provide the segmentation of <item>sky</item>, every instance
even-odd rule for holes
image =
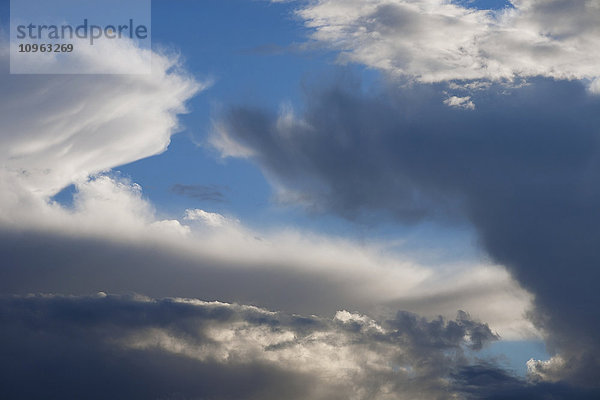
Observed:
[[[53,398],[178,399],[594,399],[600,397],[600,364],[598,271],[600,148],[600,7],[595,0],[226,0],[152,0],[151,47],[111,41],[74,55],[76,64],[46,58],[37,67],[117,68],[117,73],[10,74],[10,1],[0,0],[0,194],[0,397],[14,399]],[[150,62],[151,73],[119,73],[118,69]]]

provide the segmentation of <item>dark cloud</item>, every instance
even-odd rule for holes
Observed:
[[[361,398],[410,399],[423,395],[430,399],[442,399],[458,390],[446,380],[469,365],[461,350],[470,343],[476,347],[495,338],[487,326],[473,321],[463,312],[455,321],[427,320],[402,312],[393,320],[377,322],[360,315],[345,313],[332,320],[271,312],[254,307],[179,299],[157,299],[99,294],[91,297],[72,297],[43,295],[0,298],[0,358],[0,397],[14,399],[60,398],[113,399],[334,399]]]
[[[224,192],[225,188],[221,186],[217,185],[194,185],[176,184],[171,187],[171,191],[176,194],[188,197],[202,201],[224,202],[226,199]]]
[[[203,316],[201,309],[186,317],[186,307],[171,307],[167,304],[144,305],[131,301],[107,301],[105,305],[100,301],[86,300],[79,302],[73,299],[30,299],[3,302],[2,356],[0,396],[9,399],[52,399],[75,398],[98,399],[189,399],[208,398],[231,399],[273,399],[275,393],[294,399],[309,395],[310,379],[299,373],[290,373],[260,362],[253,363],[252,368],[242,365],[219,364],[213,361],[199,362],[183,355],[152,348],[140,350],[123,348],[112,342],[126,335],[150,326],[181,325],[173,327],[184,334],[189,318],[219,320],[225,316],[210,316],[210,309]],[[5,309],[10,305],[10,312]]]
[[[0,252],[2,256],[0,272],[0,294],[59,293],[81,295],[102,291],[125,294],[135,292],[155,297],[183,296],[222,301],[255,304],[269,308],[307,314],[330,315],[345,307],[364,311],[367,300],[354,290],[349,290],[347,284],[355,287],[362,282],[349,276],[340,284],[338,273],[308,274],[299,269],[289,268],[263,263],[242,264],[229,262],[207,255],[193,255],[167,245],[163,245],[112,241],[106,238],[76,237],[54,233],[4,231],[0,229]]]
[[[327,90],[309,92],[304,114],[298,119],[282,118],[264,111],[243,107],[234,108],[222,119],[220,132],[229,142],[216,137],[214,143],[236,143],[260,165],[278,186],[283,187],[312,208],[338,213],[349,218],[374,217],[373,213],[390,214],[403,221],[412,222],[432,217],[447,221],[458,218],[468,218],[478,230],[481,244],[497,262],[506,265],[520,282],[536,296],[536,322],[549,332],[550,351],[559,351],[565,363],[559,378],[579,384],[596,385],[600,367],[600,292],[596,289],[600,276],[600,253],[597,249],[600,238],[600,98],[590,95],[579,82],[539,80],[520,88],[493,87],[473,95],[476,111],[447,108],[437,87],[415,85],[368,95],[343,81]]]
[[[600,390],[579,388],[563,383],[540,383],[528,382],[512,375],[492,364],[483,362],[478,364],[461,367],[453,376],[456,387],[468,399],[502,400],[506,399],[515,400],[546,400],[550,399],[589,400],[600,397]]]

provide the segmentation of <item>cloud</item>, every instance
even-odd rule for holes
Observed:
[[[600,8],[595,0],[512,0],[511,6],[496,10],[481,10],[469,7],[469,2],[458,3],[444,0],[317,0],[298,7],[297,14],[311,31],[311,39],[338,51],[340,62],[351,61],[382,70],[394,76],[403,76],[421,82],[488,80],[496,81],[539,76],[561,79],[580,79],[590,82],[598,78],[597,66],[600,62],[600,32],[597,22],[600,17]],[[593,84],[589,89],[595,92],[597,84]]]
[[[554,382],[559,381],[562,373],[565,367],[565,360],[560,356],[556,356],[546,361],[530,359],[527,363],[528,373],[532,378],[536,380]]]
[[[0,302],[2,376],[0,395],[7,398],[155,398],[194,398],[303,399],[360,398],[383,399],[444,398],[457,392],[450,375],[470,363],[465,348],[478,348],[496,339],[488,327],[460,312],[456,320],[424,319],[402,311],[390,320],[376,321],[362,315],[341,311],[332,319],[275,312],[251,306],[176,298],[154,299],[137,296],[117,296],[101,293],[91,297],[41,295],[20,297],[1,297]]]
[[[444,105],[445,104],[451,107],[473,110],[475,109],[475,104],[471,101],[471,97],[470,96],[460,97],[454,96],[452,96],[444,100]]]
[[[32,75],[39,74],[57,74],[61,75],[72,74],[84,74],[89,76],[99,74],[119,74],[150,75],[154,73],[153,69],[166,60],[159,60],[158,65],[152,58],[158,54],[149,49],[140,48],[134,40],[125,38],[121,40],[105,40],[97,41],[91,46],[87,39],[77,38],[68,38],[68,42],[76,51],[71,52],[68,57],[59,57],[54,54],[42,54],[42,52],[32,52],[28,55],[20,52],[13,52],[10,59],[11,71],[18,74]],[[18,48],[19,40],[13,40],[14,49]]]
[[[503,268],[479,260],[459,265],[423,266],[382,243],[363,243],[293,230],[256,231],[229,217],[205,210],[187,210],[186,217],[163,219],[143,196],[141,187],[109,171],[112,167],[165,151],[171,135],[178,129],[177,115],[185,111],[185,102],[205,86],[187,75],[172,56],[152,54],[154,66],[152,75],[79,76],[0,76],[4,102],[0,135],[2,168],[0,172],[0,252],[7,261],[0,269],[0,293],[22,295],[39,292],[82,294],[98,291],[125,293],[138,292],[153,296],[185,296],[261,305],[287,313],[275,314],[254,307],[211,304],[194,301],[109,297],[83,298],[49,296],[5,298],[0,316],[9,328],[1,333],[2,351],[9,359],[1,373],[12,386],[2,385],[7,397],[39,398],[54,390],[57,397],[116,398],[180,397],[259,398],[397,398],[411,391],[436,395],[454,389],[448,380],[450,372],[467,361],[462,348],[477,350],[500,334],[508,338],[522,338],[537,334],[523,316],[530,303],[530,295],[517,286]],[[66,208],[49,199],[69,183],[76,187],[72,208]],[[476,317],[483,316],[490,326],[476,322],[462,312],[452,322],[433,315],[455,315],[459,305]],[[392,317],[389,313],[405,304],[419,310],[426,318],[403,312]],[[293,114],[288,113],[278,123],[281,130],[299,126]],[[118,62],[137,61],[138,50],[119,52]],[[330,315],[339,310],[335,319],[289,315],[295,313]],[[207,325],[194,306],[211,315]],[[511,307],[496,310],[497,301]],[[168,312],[155,311],[153,306],[166,307]]]
[[[185,196],[202,201],[225,202],[225,194],[222,192],[227,189],[218,185],[192,185],[176,184],[171,187],[171,191],[179,195]]]
[[[507,91],[498,87],[472,94],[478,105],[476,110],[468,113],[443,106],[439,100],[440,90],[431,85],[417,85],[401,89],[391,87],[377,94],[367,95],[342,82],[330,88],[308,92],[304,113],[291,121],[286,113],[280,116],[248,107],[233,107],[218,123],[215,144],[225,155],[240,154],[236,148],[248,149],[243,154],[261,166],[278,192],[315,210],[337,213],[349,218],[394,218],[411,223],[427,218],[449,223],[467,218],[478,231],[480,243],[496,262],[509,268],[516,279],[535,295],[537,311],[534,315],[537,324],[547,332],[551,351],[559,353],[565,362],[560,378],[581,384],[596,384],[600,346],[597,335],[600,317],[596,306],[600,300],[594,283],[599,279],[596,238],[600,237],[600,215],[597,208],[600,193],[597,189],[599,141],[598,134],[600,100],[588,94],[581,83],[537,79],[531,85]],[[229,149],[225,143],[234,143],[234,152]]]
[[[187,209],[186,212],[185,219],[191,221],[199,221],[211,227],[224,227],[230,225],[234,225],[239,223],[239,221],[225,217],[223,215],[216,213],[212,213],[199,209]]]
[[[505,371],[487,362],[482,362],[475,365],[469,365],[460,368],[452,375],[463,399],[473,400],[477,399],[494,400],[508,399],[515,400],[539,400],[550,399],[579,400],[592,399],[598,397],[600,393],[597,389],[579,387],[560,382],[555,383],[524,381],[509,374]]]
[[[528,294],[517,286],[504,269],[476,260],[460,263],[426,264],[404,254],[404,250],[383,242],[359,242],[290,229],[258,230],[249,228],[236,219],[200,209],[188,210],[182,219],[161,219],[143,197],[139,185],[103,174],[78,185],[72,210],[53,204],[30,210],[29,220],[18,228],[4,226],[1,232],[0,252],[12,262],[0,269],[0,292],[18,294],[45,292],[84,294],[97,291],[124,293],[134,291],[154,296],[185,296],[251,303],[292,312],[327,315],[344,308],[382,315],[398,309],[412,310],[428,317],[440,315],[451,317],[461,308],[491,324],[493,329],[508,339],[528,338],[538,334],[524,317],[531,300]],[[498,309],[491,305],[500,301],[510,307]]]
[[[363,243],[286,228],[255,230],[231,216],[224,216],[207,209],[191,209],[181,216],[163,217],[143,195],[142,187],[108,170],[115,166],[164,151],[177,127],[177,114],[185,111],[185,101],[203,87],[178,66],[176,58],[155,54],[153,75],[75,76],[30,76],[0,75],[4,104],[3,117],[0,181],[4,189],[0,194],[0,230],[2,255],[12,261],[0,269],[2,293],[17,294],[40,292],[83,294],[98,291],[125,293],[133,291],[156,296],[186,296],[256,304],[286,311],[328,315],[342,308],[372,313],[381,307],[387,312],[398,309],[417,310],[429,318],[440,314],[450,318],[460,308],[486,320],[504,338],[526,338],[538,334],[524,318],[531,297],[516,285],[502,268],[475,260],[461,264],[427,265],[417,262],[386,243]],[[66,208],[48,198],[70,183],[76,187],[72,207]],[[174,189],[188,195],[220,197],[214,188],[179,185]],[[503,310],[491,310],[483,299],[501,299],[513,307]],[[480,284],[490,289],[484,293],[474,288]],[[295,123],[291,114],[287,122]]]
[[[89,175],[165,151],[172,135],[179,128],[176,115],[185,112],[185,102],[206,86],[186,74],[180,67],[177,57],[152,53],[152,74],[105,75],[10,75],[7,70],[0,71],[0,91],[4,94],[0,100],[0,118],[3,122],[0,132],[0,158],[2,162],[1,174],[4,185],[19,185],[23,190],[48,198],[73,182],[85,180]],[[96,52],[80,54],[90,64],[106,62],[134,64],[147,54],[134,47],[120,48],[108,57]],[[8,54],[3,54],[0,63],[5,68],[8,64]]]
[[[0,246],[3,256],[11,261],[0,269],[2,293],[19,294],[42,292],[85,294],[97,291],[124,293],[131,291],[158,296],[187,296],[257,304],[275,309],[328,315],[343,307],[369,313],[380,307],[389,312],[407,305],[406,310],[417,309],[425,316],[453,316],[459,308],[485,318],[504,338],[534,337],[537,333],[523,317],[529,306],[530,296],[517,286],[501,268],[476,260],[458,265],[424,265],[382,243],[361,243],[287,228],[257,230],[244,225],[233,216],[224,216],[207,209],[190,209],[182,216],[162,217],[145,197],[140,186],[117,174],[102,171],[164,150],[177,127],[177,113],[185,112],[185,101],[203,86],[176,67],[176,60],[156,54],[154,75],[98,76],[0,76],[4,101],[11,110],[4,109],[0,140],[7,145],[0,150],[4,168],[0,170],[0,230],[3,242]],[[69,183],[76,187],[72,207],[66,208],[48,198]],[[505,310],[490,310],[482,298],[502,299],[515,307]],[[205,187],[178,186],[184,193],[205,196]],[[472,288],[482,283],[491,289],[486,294]]]

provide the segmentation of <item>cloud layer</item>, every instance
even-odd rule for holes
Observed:
[[[330,315],[341,308],[386,314],[402,308],[431,317],[438,315],[453,316],[459,308],[487,321],[503,338],[516,339],[538,336],[536,331],[525,318],[531,299],[502,268],[477,260],[437,265],[424,264],[383,242],[364,243],[289,229],[253,230],[236,219],[199,209],[186,210],[185,217],[178,219],[160,219],[135,184],[104,175],[78,185],[72,210],[66,210],[55,204],[30,210],[30,220],[17,228],[2,228],[0,250],[10,262],[0,270],[0,292],[22,294],[40,292],[84,294],[97,291],[124,293],[133,291],[154,296],[184,296],[257,304],[286,311]],[[497,302],[511,306],[503,309],[492,306]]]
[[[255,307],[221,303],[210,303],[189,299],[157,299],[100,295],[91,297],[36,296],[0,298],[0,306],[2,371],[3,383],[0,394],[4,398],[44,398],[187,399],[195,398],[296,399],[442,399],[460,392],[451,375],[470,363],[465,350],[476,350],[496,339],[487,326],[472,320],[463,312],[454,320],[426,320],[409,313],[398,313],[392,320],[375,321],[365,316],[340,310],[333,319],[276,313]]]

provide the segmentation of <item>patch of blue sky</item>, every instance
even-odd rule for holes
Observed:
[[[490,359],[511,371],[518,376],[525,377],[527,373],[527,361],[531,359],[540,360],[548,360],[551,356],[546,350],[544,342],[540,340],[508,341],[501,340],[491,344],[482,350],[473,354],[475,356],[484,359]]]
[[[453,0],[453,3],[469,8],[473,8],[483,10],[497,10],[507,8],[513,8],[514,6],[510,0]]]
[[[8,34],[9,32],[10,14],[10,0],[0,0],[0,33],[3,30],[7,31],[3,34]]]

